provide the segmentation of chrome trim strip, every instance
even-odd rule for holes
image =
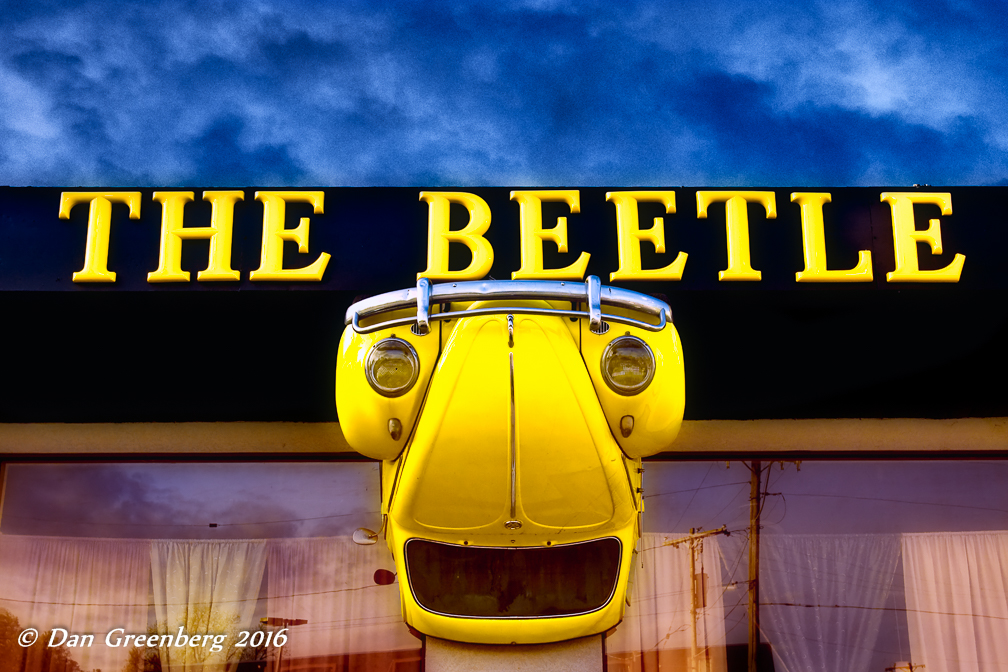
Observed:
[[[426,298],[427,320],[431,321],[505,313],[562,316],[593,319],[594,284],[598,283],[598,311],[599,325],[604,321],[628,325],[651,331],[661,331],[672,318],[671,308],[664,302],[653,297],[617,287],[603,286],[596,276],[590,276],[585,283],[557,281],[522,280],[500,281],[474,281],[429,285],[429,294]],[[352,326],[356,332],[364,334],[392,327],[416,324],[420,330],[419,311],[424,300],[421,284],[425,279],[420,280],[417,287],[389,292],[356,302],[348,308],[344,323]],[[494,301],[525,300],[556,300],[587,305],[587,310],[573,310],[515,307],[506,306],[429,314],[429,305],[490,300]],[[413,308],[418,310],[417,317],[397,318],[362,327],[360,321],[383,313]],[[607,305],[622,308],[656,318],[657,324],[602,312],[602,307]]]
[[[592,543],[607,539],[615,539],[619,546],[620,555],[617,565],[618,569],[615,581],[609,596],[600,607],[586,611],[559,615],[537,616],[468,616],[435,611],[424,606],[418,599],[413,589],[410,574],[407,547],[413,541],[420,541],[447,546],[461,547],[457,544],[452,544],[444,542],[414,537],[406,540],[403,546],[403,560],[406,572],[406,580],[415,603],[423,610],[433,614],[449,618],[470,619],[501,620],[533,620],[553,618],[566,618],[588,614],[602,610],[610,604],[620,583],[620,575],[622,571],[623,553],[622,542],[619,537],[611,535],[594,539],[566,544],[556,544],[548,547],[538,546],[464,546],[464,548],[517,550],[535,548],[559,548]]]
[[[510,446],[511,470],[510,474],[511,478],[510,499],[510,519],[507,523],[512,523],[516,521],[516,461],[517,457],[516,424],[515,386],[514,369],[514,352],[509,352],[510,374]]]

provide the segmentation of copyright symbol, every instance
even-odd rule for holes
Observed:
[[[37,630],[33,628],[27,628],[19,634],[18,642],[21,647],[30,647],[37,639],[39,634]]]

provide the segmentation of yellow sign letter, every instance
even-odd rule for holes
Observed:
[[[542,224],[542,201],[568,203],[572,214],[579,213],[579,192],[575,190],[545,190],[541,191],[511,191],[511,200],[517,201],[520,206],[520,234],[521,266],[519,270],[512,273],[512,279],[583,279],[590,254],[582,252],[576,261],[567,267],[554,269],[544,269],[543,242],[548,240],[556,244],[560,253],[568,253],[567,234],[567,217],[558,217],[556,225],[552,228],[544,230]]]
[[[827,270],[823,213],[823,204],[831,202],[831,193],[804,193],[796,192],[791,194],[791,201],[800,205],[805,264],[805,270],[796,273],[796,282],[869,282],[873,280],[870,250],[858,250],[858,262],[855,268],[850,270]]]
[[[942,269],[932,270],[920,270],[918,265],[917,246],[918,241],[928,243],[933,254],[942,254],[940,219],[930,219],[928,228],[922,231],[915,228],[914,204],[931,204],[940,206],[943,216],[952,214],[951,193],[897,192],[882,192],[880,201],[891,205],[895,261],[895,270],[886,274],[887,282],[946,282],[955,283],[959,281],[965,258],[962,254],[957,253],[950,264]]]
[[[111,219],[111,203],[119,203],[129,205],[129,219],[140,219],[140,192],[62,192],[61,197],[59,219],[69,219],[72,208],[78,203],[90,202],[84,267],[78,272],[74,272],[72,278],[73,282],[115,282],[116,274],[107,269]]]
[[[697,191],[697,218],[707,218],[707,208],[711,203],[726,202],[726,225],[728,268],[719,272],[719,280],[740,281],[760,281],[761,272],[751,267],[747,207],[748,201],[762,204],[766,212],[767,219],[776,219],[775,193],[771,191]]]
[[[484,200],[474,194],[462,192],[423,192],[419,193],[419,200],[429,204],[428,237],[428,262],[426,270],[416,275],[418,279],[424,277],[434,280],[478,280],[488,274],[492,266],[494,255],[491,244],[484,236],[491,223],[491,210]],[[460,243],[466,245],[472,254],[472,260],[467,268],[457,271],[449,271],[449,243]],[[450,230],[450,207],[452,203],[465,206],[469,212],[469,221],[462,230]]]
[[[199,271],[197,277],[199,281],[240,280],[239,271],[231,269],[231,255],[234,203],[243,199],[243,191],[207,191],[202,198],[213,203],[210,227],[194,227],[184,228],[184,205],[193,201],[193,192],[154,192],[152,199],[162,204],[162,220],[159,265],[157,270],[147,274],[148,283],[167,282],[188,282],[191,274],[181,269],[182,240],[199,239],[210,239],[208,264],[206,270]]]
[[[688,254],[680,251],[673,262],[664,268],[643,270],[641,264],[640,246],[642,242],[648,242],[653,244],[657,253],[662,254],[666,252],[663,217],[655,217],[652,228],[641,230],[639,225],[638,202],[662,203],[665,207],[666,214],[675,214],[675,193],[671,191],[630,191],[626,192],[607,192],[606,200],[615,203],[616,211],[619,265],[618,270],[610,274],[610,281],[619,280],[680,280]]]
[[[312,204],[315,214],[322,214],[323,210],[324,193],[320,191],[256,191],[255,199],[263,203],[264,212],[260,267],[250,273],[250,281],[321,281],[324,272],[331,255],[323,251],[319,258],[308,267],[293,269],[283,269],[283,241],[297,242],[299,253],[308,253],[309,217],[302,217],[298,226],[292,229],[285,229],[285,208],[287,201]]]

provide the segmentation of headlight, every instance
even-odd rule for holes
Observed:
[[[410,390],[417,380],[419,373],[419,361],[415,350],[408,342],[399,338],[391,337],[380,341],[373,346],[367,357],[365,372],[368,382],[376,392],[387,397],[401,396]]]
[[[627,335],[615,339],[607,345],[602,355],[601,368],[603,377],[610,388],[617,393],[623,395],[634,395],[644,390],[649,384],[654,376],[656,365],[653,353],[648,345],[642,340],[634,336]]]

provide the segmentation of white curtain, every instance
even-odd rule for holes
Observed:
[[[239,632],[253,630],[252,620],[264,573],[266,554],[266,542],[261,540],[212,541],[158,540],[149,542],[154,601],[158,634],[174,637],[170,642],[162,637],[159,649],[162,669],[168,672],[184,672],[210,670],[230,671],[235,669],[242,650],[234,646]],[[212,640],[201,639],[201,646],[179,645],[180,629],[188,642],[194,636],[227,634],[227,638],[219,651],[215,651]]]
[[[760,619],[762,632],[772,645],[776,669],[786,672],[863,672],[868,669],[899,556],[899,538],[895,535],[775,535],[760,536]]]
[[[274,618],[307,620],[307,624],[290,627],[283,656],[285,660],[312,657],[331,657],[367,653],[418,650],[421,642],[410,634],[402,619],[398,582],[383,587],[374,583],[374,572],[379,568],[395,571],[391,555],[383,541],[369,546],[355,545],[349,537],[273,540],[269,545],[268,568],[268,614]]]
[[[608,669],[612,672],[621,671],[648,672],[663,669],[680,669],[686,672],[722,672],[726,671],[725,622],[720,551],[717,537],[705,538],[695,557],[695,571],[699,578],[695,583],[690,574],[690,546],[686,542],[676,547],[662,545],[666,540],[675,539],[680,535],[645,533],[641,540],[641,553],[637,558],[630,599],[623,621],[607,639]],[[694,628],[698,645],[694,668],[690,666]],[[695,584],[698,608],[695,623],[690,613]]]
[[[41,649],[51,641],[57,644],[65,638],[64,647],[72,635],[94,634],[92,646],[76,646],[67,650],[82,669],[120,670],[126,664],[128,649],[105,647],[105,634],[116,628],[123,628],[126,633],[145,633],[147,624],[148,582],[150,571],[149,541],[11,536],[0,536],[0,606],[18,619],[21,628],[33,627],[41,633],[40,639],[55,636],[55,640],[48,639],[32,648],[27,657],[27,672],[39,672],[42,662]]]
[[[904,574],[912,663],[925,665],[924,672],[1008,672],[1008,531],[920,534],[904,535],[902,540]]]

